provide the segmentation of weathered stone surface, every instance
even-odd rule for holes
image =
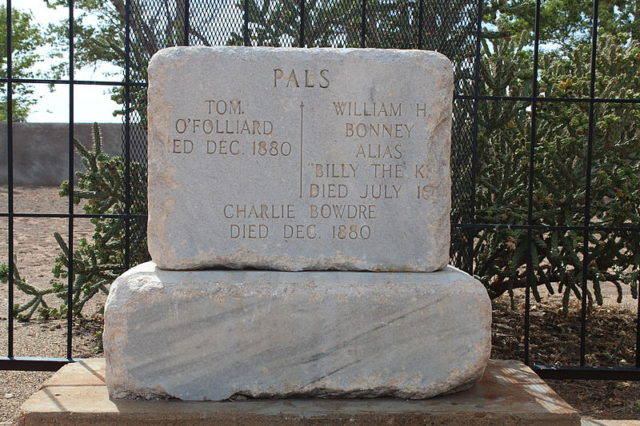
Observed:
[[[238,394],[253,397],[325,396],[340,397],[394,396],[404,398],[426,398],[467,387],[481,376],[489,357],[491,308],[486,291],[479,281],[452,267],[432,273],[225,271],[165,271],[148,262],[128,271],[113,284],[106,304],[104,346],[107,363],[106,379],[112,398],[135,398],[175,397],[185,400],[223,400]]]
[[[323,269],[393,271],[431,271],[443,268],[448,261],[450,222],[450,137],[452,114],[453,70],[450,61],[439,53],[423,51],[358,49],[284,49],[228,47],[184,47],[165,49],[154,56],[149,66],[149,249],[154,261],[163,269],[200,269],[219,266],[288,270]]]
[[[528,425],[553,426],[581,424],[579,413],[570,406],[527,366],[518,361],[490,361],[482,378],[468,391],[422,401],[383,398],[371,399],[300,399],[221,402],[188,402],[180,401],[110,400],[103,380],[105,367],[104,359],[92,359],[65,366],[43,385],[42,389],[23,404],[19,425],[24,426],[47,425],[135,425],[215,425],[219,426],[310,425],[419,425]]]

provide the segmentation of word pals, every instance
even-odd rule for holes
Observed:
[[[323,69],[319,71],[306,69],[297,71],[294,69],[289,70],[280,68],[274,68],[273,73],[274,77],[273,81],[274,87],[312,88],[317,87],[325,89],[329,87],[330,83],[329,78],[329,69]]]

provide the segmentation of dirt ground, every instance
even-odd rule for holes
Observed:
[[[605,306],[595,308],[588,317],[587,365],[631,365],[635,360],[635,339],[638,303],[626,293],[622,304],[617,304],[615,291],[612,287],[606,290]],[[573,304],[568,315],[562,314],[559,297],[546,297],[541,304],[534,303],[531,312],[531,354],[533,363],[553,365],[577,363],[579,351],[579,307]],[[48,288],[52,279],[51,269],[60,250],[53,236],[58,231],[64,239],[68,238],[68,220],[64,218],[16,218],[14,224],[14,243],[19,271],[28,282],[38,288]],[[557,392],[584,415],[597,419],[640,419],[640,382],[590,381],[547,381]],[[14,356],[66,357],[66,320],[34,320],[27,322],[14,322]],[[522,359],[523,349],[523,297],[520,293],[516,299],[516,309],[510,310],[507,298],[501,298],[495,302],[492,358]],[[0,423],[11,421],[18,412],[20,406],[53,373],[41,372],[0,371]],[[84,308],[85,320],[73,322],[73,356],[77,358],[100,356],[100,344],[97,334],[101,327],[101,315],[93,315],[104,302],[105,296],[99,295]],[[14,211],[20,213],[68,213],[68,201],[58,196],[57,188],[41,187],[22,187],[14,189]],[[0,356],[7,355],[7,285],[0,286]],[[74,241],[90,236],[93,228],[88,219],[76,219],[74,225]],[[0,218],[0,263],[7,263],[7,218]],[[0,187],[0,210],[6,211],[7,189]],[[27,296],[16,290],[14,303],[23,303],[28,300]],[[46,299],[50,306],[58,307],[62,301],[51,295]]]
[[[531,304],[530,325],[530,355],[532,364],[557,366],[564,365],[580,365],[580,304],[572,301],[568,314],[563,313],[561,305],[555,297]],[[637,314],[626,305],[613,303],[595,307],[588,312],[586,321],[587,329],[585,362],[587,366],[634,366],[635,354]],[[546,380],[549,385],[584,416],[600,419],[640,420],[640,382],[626,381]],[[524,297],[518,294],[515,309],[510,309],[509,298],[503,297],[494,302],[492,333],[492,359],[522,359],[524,355],[524,325],[523,321]]]
[[[14,249],[20,274],[32,285],[40,289],[49,287],[53,276],[51,270],[60,250],[53,235],[56,231],[66,240],[68,236],[68,218],[14,218]],[[66,357],[66,320],[33,320],[26,323],[14,321],[14,356]],[[0,422],[9,421],[17,412],[21,404],[40,387],[41,383],[53,373],[46,372],[0,371]],[[21,187],[14,189],[14,212],[19,213],[68,213],[68,201],[58,195],[56,187]],[[73,337],[73,356],[78,358],[97,356],[96,348],[98,344],[95,333],[94,327],[90,321],[75,322]],[[7,319],[8,285],[0,284],[0,356],[7,356]],[[6,264],[8,259],[7,250],[8,218],[0,218],[0,263]],[[88,219],[76,219],[74,225],[74,242],[83,237],[90,237],[93,227]],[[99,295],[84,308],[87,315],[97,311],[104,302],[105,296]],[[7,187],[0,187],[0,209],[6,212],[7,200]],[[24,293],[14,290],[14,303],[24,304],[30,298]],[[45,298],[50,306],[58,307],[63,301],[52,294]],[[75,206],[76,212],[81,213],[81,207]]]

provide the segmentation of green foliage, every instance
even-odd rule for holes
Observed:
[[[361,39],[361,2],[349,0],[308,0],[305,4],[305,44],[310,47],[359,47]],[[419,11],[417,2],[412,0],[369,0],[367,4],[366,47],[391,48],[417,48]],[[284,2],[272,0],[249,0],[248,5],[249,17],[250,41],[253,46],[268,46],[299,45],[299,9],[296,2]],[[426,2],[424,13],[424,37],[430,49],[442,51],[447,50],[449,43],[459,47],[470,42],[466,35],[474,25],[472,21],[465,21],[464,16],[468,15],[468,1],[455,0],[439,6],[433,2]],[[232,45],[243,45],[243,33],[234,32],[227,44]],[[238,1],[235,6],[241,11],[244,7],[244,1]]]
[[[583,273],[590,283],[587,296],[590,302],[602,303],[601,284],[609,281],[617,287],[620,300],[625,284],[635,298],[640,274],[640,234],[626,231],[594,232],[588,238],[589,262],[585,269],[583,264],[584,234],[581,230],[532,231],[532,253],[527,252],[529,233],[511,228],[478,232],[474,238],[475,271],[493,297],[527,286],[527,260],[531,257],[534,298],[541,299],[537,286],[545,286],[550,293],[562,292],[566,308],[571,294],[581,298]],[[535,225],[562,226],[581,226],[585,223],[587,148],[589,129],[589,102],[540,102],[537,106],[536,146],[534,150],[533,221]],[[478,152],[479,156],[476,202],[476,221],[481,223],[526,224],[528,216],[528,176],[531,130],[531,104],[527,102],[489,102],[480,105]],[[640,108],[635,104],[602,104],[595,105],[592,150],[590,208],[586,220],[595,227],[622,227],[640,223]],[[518,37],[511,36],[522,18],[502,14],[493,34],[511,34],[507,37],[485,40],[482,60],[483,94],[495,96],[532,96],[532,67],[529,32],[524,32]],[[585,34],[563,21],[560,27],[565,37],[562,43],[542,50],[540,56],[539,94],[548,97],[586,97],[589,93],[590,69],[590,44],[582,38]],[[603,29],[598,46],[599,56],[595,89],[599,98],[638,98],[640,94],[640,44],[625,32],[612,34]],[[558,2],[551,2],[542,14],[557,10]],[[509,7],[526,6],[530,2],[505,2]],[[613,28],[605,17],[603,27]]]
[[[569,47],[574,46],[576,42],[582,42],[589,41],[591,27],[592,1],[554,0],[547,0],[542,3],[540,11],[540,36],[542,43],[555,43]],[[526,31],[532,39],[535,16],[535,0],[487,0],[484,9],[484,22],[488,24],[485,28],[485,37],[490,38],[497,38],[510,37]],[[636,41],[640,36],[640,9],[635,1],[619,0],[599,0],[599,11],[600,31],[610,34],[625,34]]]
[[[125,34],[125,0],[75,0],[74,5],[77,12],[74,17],[75,49],[75,60],[74,65],[78,68],[99,63],[110,63],[122,68],[125,64],[124,40]],[[142,77],[145,73],[146,63],[154,53],[164,47],[182,44],[184,39],[184,15],[178,12],[184,10],[186,0],[177,0],[174,8],[167,5],[157,5],[158,13],[153,13],[143,1],[131,1],[130,5],[131,51],[132,58],[131,63],[133,76]],[[49,26],[48,33],[55,41],[53,46],[59,54],[68,50],[68,19]],[[44,0],[50,8],[67,8],[68,0]],[[200,37],[195,27],[190,34],[195,37]],[[216,8],[211,8],[210,19],[215,17]],[[64,71],[68,65],[61,63],[60,70]]]
[[[305,6],[307,13],[305,40],[308,46],[358,47],[360,38],[359,23],[360,19],[359,4],[348,0],[328,1],[317,0],[308,2]],[[296,2],[287,2],[250,0],[248,4],[250,27],[250,40],[252,45],[279,47],[285,45],[299,46],[299,10]],[[243,33],[233,32],[226,44],[231,45],[243,45]],[[244,7],[244,1],[238,1],[235,6],[241,11]]]
[[[101,1],[91,0],[75,0],[74,5],[75,12],[74,17],[74,66],[79,69],[88,65],[94,65],[101,62],[111,63],[118,66],[124,66],[124,0]],[[49,25],[47,33],[52,39],[52,53],[57,57],[66,59],[69,44],[68,40],[69,22],[67,18],[58,23]],[[67,8],[68,0],[44,0],[50,8]],[[58,77],[64,76],[68,69],[68,64],[62,61],[55,69]]]
[[[125,0],[76,0],[74,4],[76,12],[74,19],[75,49],[74,65],[78,69],[91,65],[109,63],[121,69],[125,68]],[[146,1],[131,1],[129,7],[130,17],[129,21],[131,33],[130,66],[130,77],[132,81],[147,81],[147,65],[152,55],[162,48],[184,44],[184,35],[185,25],[183,12],[187,0],[176,0],[175,5],[167,3],[154,5],[151,9]],[[69,69],[65,54],[68,50],[68,35],[69,21],[65,19],[56,24],[50,24],[46,34],[52,39],[52,56],[63,58],[52,70],[55,76],[63,77]],[[146,118],[146,91],[132,87],[131,91],[132,111],[135,121],[144,124]],[[124,87],[113,88],[111,95],[112,100],[124,106]],[[189,35],[205,45],[210,44],[197,28],[191,27]],[[67,8],[67,0],[43,0],[50,8]],[[204,22],[214,21],[217,17],[217,7],[210,7],[207,16],[201,16]],[[124,111],[120,109],[113,112],[113,116],[122,115]],[[117,76],[122,76],[123,71],[119,71]]]
[[[76,0],[74,4],[76,12],[74,18],[74,65],[76,69],[101,64],[111,64],[122,69],[125,65],[124,39],[125,15],[125,0],[98,1],[94,0]],[[69,23],[68,19],[64,19],[57,23],[48,25],[47,34],[52,41],[49,56],[55,58],[60,58],[50,71],[55,78],[63,78],[67,75],[69,65],[67,61]],[[124,104],[124,91],[122,87],[111,89],[111,99],[120,104]],[[51,8],[66,8],[68,4],[67,0],[43,0]],[[115,110],[113,116],[122,114],[122,110]]]
[[[73,287],[74,313],[79,315],[85,303],[99,291],[107,292],[106,287],[122,272],[125,261],[127,221],[123,219],[98,217],[90,219],[95,228],[91,240],[82,237],[73,253],[73,262],[74,282]],[[76,187],[73,194],[76,205],[84,201],[83,208],[86,214],[95,215],[107,214],[112,215],[126,214],[125,183],[127,169],[123,160],[120,156],[110,156],[101,150],[101,136],[99,128],[96,123],[93,128],[93,150],[87,150],[78,140],[74,141],[74,145],[81,158],[86,171],[76,172]],[[130,227],[130,264],[135,265],[148,260],[144,227],[137,223]],[[67,278],[70,252],[61,237],[55,236],[62,250],[53,269],[54,277],[58,279]],[[146,184],[146,169],[138,163],[132,162],[129,169],[131,188]],[[145,214],[141,206],[146,206],[146,198],[131,205],[130,214]],[[60,196],[69,196],[69,182],[63,182],[60,189]],[[59,282],[62,290],[66,293],[66,279]]]
[[[42,290],[39,289],[29,284],[26,279],[23,278],[18,270],[16,257],[14,255],[14,286],[20,291],[32,297],[30,301],[24,305],[14,304],[13,308],[13,312],[16,318],[20,321],[25,321],[29,319],[39,307],[44,310],[48,310],[50,309],[45,300],[44,297],[49,294],[55,293],[59,290],[55,286]],[[0,281],[4,283],[8,282],[9,270],[7,264],[0,264]]]
[[[38,24],[34,22],[34,18],[30,13],[21,11],[13,8],[12,19],[12,46],[13,50],[12,59],[12,78],[36,78],[39,74],[31,69],[34,65],[42,60],[36,50],[45,43],[47,39],[43,34]],[[31,108],[37,101],[33,95],[33,87],[28,85],[20,84],[14,86],[12,108],[14,121],[25,121]],[[0,11],[0,78],[7,79],[7,41],[6,37],[7,31],[6,25],[7,11],[6,6],[2,5]],[[0,121],[7,121],[7,85],[3,83],[0,87]]]
[[[474,42],[467,34],[475,32],[475,24],[471,17],[468,0],[451,0],[446,2],[426,2],[423,14],[423,48],[438,51],[446,55],[457,64],[456,74],[460,81],[471,77],[469,67],[464,65],[464,61],[469,59],[474,49]],[[304,44],[309,47],[359,47],[361,42],[361,2],[349,0],[306,0],[305,5],[305,27]],[[367,5],[366,46],[373,48],[389,48],[418,49],[419,2],[413,0],[368,0]],[[286,2],[274,0],[248,0],[249,43],[254,46],[298,46],[300,42],[300,11],[297,2]],[[242,31],[231,32],[227,45],[242,45],[244,40]],[[245,1],[236,1],[236,8],[242,13]]]
[[[541,102],[536,105],[537,127],[532,130],[530,101],[481,101],[479,105],[478,163],[476,169],[475,222],[509,225],[526,224],[528,219],[529,158],[531,133],[535,130],[537,143],[534,149],[533,224],[547,226],[582,226],[585,222],[604,227],[623,227],[640,222],[640,107],[634,104],[596,104],[594,113],[590,207],[585,219],[589,102]],[[528,97],[533,96],[584,98],[589,95],[591,3],[562,0],[544,1],[541,10],[541,44],[537,94],[533,93],[533,54],[534,0],[487,0],[483,8],[481,90],[483,95]],[[529,232],[502,228],[472,234],[475,270],[493,298],[527,285],[527,262],[531,259],[534,297],[539,298],[538,285],[563,294],[566,306],[572,294],[580,298],[583,274],[590,281],[589,300],[602,303],[601,282],[613,282],[621,293],[626,284],[637,298],[640,262],[640,235],[623,231],[593,232],[587,239],[591,260],[585,269],[583,263],[584,233],[578,230],[531,231],[532,253],[528,253]],[[596,92],[599,97],[640,99],[640,11],[635,2],[601,0]],[[469,1],[455,0],[448,2],[426,2],[423,31],[426,48],[441,51],[457,64],[458,89],[468,94],[474,55],[474,22],[469,20]],[[124,23],[124,1],[77,0],[76,6],[101,18],[98,27],[84,14],[78,19],[77,66],[105,60],[122,66],[123,56],[115,45],[121,46]],[[132,70],[135,79],[145,80],[145,66],[152,54],[163,47],[180,44],[184,35],[183,0],[178,0],[175,8],[161,7],[153,13],[141,8],[139,2],[131,2]],[[306,0],[305,43],[309,46],[355,47],[360,45],[360,2],[343,0]],[[367,45],[371,47],[417,48],[417,0],[368,0]],[[299,27],[297,1],[249,0],[250,44],[258,46],[298,45]],[[73,254],[77,271],[90,271],[98,265],[118,265],[118,259],[95,254],[109,249],[107,228],[114,230],[115,224],[104,218],[104,228],[96,227],[99,236]],[[189,35],[203,45],[215,44],[194,24]],[[143,123],[145,114],[143,93],[132,105]],[[94,180],[84,177],[92,186],[121,176],[120,172]],[[233,32],[225,44],[243,44],[242,32]],[[89,286],[88,295],[112,275],[106,275]],[[64,275],[66,260],[63,248],[57,273]],[[121,170],[122,163],[114,163],[104,169]],[[66,0],[49,0],[52,6],[65,4]],[[139,181],[140,194],[144,194],[145,179]],[[64,34],[64,22],[57,34],[60,39]],[[235,0],[235,6],[241,10],[244,2]],[[91,199],[80,187],[79,196]],[[103,211],[96,201],[94,212]],[[121,101],[121,92],[113,94]]]
[[[94,229],[91,239],[81,238],[71,254],[66,242],[58,233],[53,234],[61,250],[56,260],[52,271],[54,276],[51,289],[39,290],[29,285],[18,273],[18,267],[14,268],[14,281],[18,289],[33,297],[28,303],[14,308],[20,319],[29,319],[36,310],[43,317],[58,317],[65,316],[67,311],[67,298],[69,259],[73,258],[73,297],[74,315],[81,316],[85,303],[99,292],[108,293],[108,287],[123,270],[127,227],[127,220],[120,218],[96,217],[91,219]],[[83,203],[85,213],[91,215],[121,215],[126,213],[125,184],[127,170],[121,157],[108,155],[102,151],[102,138],[98,124],[93,125],[93,147],[90,151],[75,139],[74,145],[82,160],[85,170],[76,173],[76,182],[73,194],[75,204]],[[144,223],[139,221],[129,224],[130,264],[135,265],[148,260]],[[146,183],[146,170],[142,165],[132,162],[129,170],[131,187],[140,187]],[[44,296],[53,293],[64,301],[58,309],[49,307],[44,300]],[[146,198],[131,205],[130,214],[145,214]],[[60,196],[68,197],[70,189],[68,182],[63,182],[60,187]],[[0,267],[0,279],[6,282],[8,273],[6,265]]]

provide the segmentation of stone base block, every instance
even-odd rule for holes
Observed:
[[[491,304],[481,282],[452,267],[433,273],[227,271],[164,271],[149,262],[129,270],[114,282],[106,305],[104,346],[107,364],[106,382],[112,398],[178,398],[184,400],[223,400],[239,396],[259,398],[306,397],[372,397],[389,396],[413,399],[422,399],[467,388],[482,376],[490,354]]]
[[[479,425],[580,426],[580,415],[556,394],[547,384],[520,361],[490,361],[482,378],[469,390],[451,395],[419,401],[383,398],[373,399],[313,399],[259,400],[224,402],[210,402],[110,400],[104,381],[104,359],[89,359],[65,366],[44,384],[43,388],[24,403],[18,424],[22,426],[59,425],[91,426],[190,425],[248,426],[279,425],[406,425],[454,425],[471,426]]]

